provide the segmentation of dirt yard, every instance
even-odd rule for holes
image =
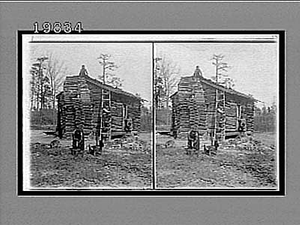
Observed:
[[[160,188],[247,188],[276,188],[276,178],[275,174],[276,170],[275,161],[275,136],[271,133],[263,133],[259,134],[254,134],[251,139],[247,138],[240,140],[236,139],[228,140],[218,148],[216,155],[208,155],[204,154],[203,147],[204,144],[209,145],[209,141],[202,142],[199,156],[186,154],[184,149],[187,144],[187,140],[175,140],[175,146],[167,148],[163,145],[169,140],[173,140],[171,136],[157,135],[157,162],[156,166],[157,176],[157,187]]]
[[[144,149],[130,149],[120,148],[110,149],[104,148],[101,155],[94,156],[85,152],[83,156],[73,156],[70,150],[71,140],[61,140],[61,148],[50,148],[42,144],[49,144],[55,137],[43,134],[43,130],[33,130],[31,133],[31,185],[36,188],[87,188],[87,187],[104,189],[111,188],[117,188],[148,189],[152,187],[152,166],[150,133],[141,133],[138,138],[145,143]],[[42,146],[33,144],[39,142]]]
[[[174,140],[171,136],[157,135],[156,163],[157,179],[157,188],[272,188],[276,188],[276,179],[275,138],[274,134],[268,133],[262,133],[258,134],[254,134],[251,139],[241,140],[234,139],[228,140],[218,148],[216,155],[207,155],[203,153],[203,144],[209,145],[209,141],[202,142],[199,156],[186,154],[185,149],[187,141],[183,139],[175,139],[175,146],[165,148],[165,143],[169,140]],[[34,143],[49,144],[55,137],[43,134],[43,130],[32,130],[31,135],[31,185],[36,188],[87,188],[87,187],[104,189],[113,188],[152,189],[152,158],[151,137],[150,133],[141,133],[138,138],[145,144],[143,149],[113,148],[104,148],[102,155],[94,156],[86,153],[82,156],[72,156],[70,150],[71,140],[62,140],[60,148],[50,148],[43,146],[38,147],[33,145]],[[93,140],[86,144],[93,144]]]

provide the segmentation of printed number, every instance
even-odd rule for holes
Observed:
[[[43,29],[44,34],[45,33],[49,33],[51,30],[51,24],[49,22],[44,22],[46,23],[43,23],[42,27]]]
[[[42,24],[42,28],[43,29],[39,30],[39,26],[38,22],[36,22],[32,25],[34,25],[34,33],[39,33],[39,31],[42,31],[44,33],[49,33],[53,30],[54,33],[58,33],[57,34],[62,32],[67,33],[71,33],[72,31],[73,30],[79,32],[77,33],[81,33],[83,30],[82,24],[81,22],[77,22],[73,29],[71,22],[64,22],[63,25],[59,22],[55,22],[53,25],[49,22],[45,22]]]
[[[67,33],[71,33],[72,29],[72,26],[70,22],[65,22],[64,25],[64,32]]]
[[[78,32],[79,33],[81,33],[82,29],[83,31],[82,24],[81,22],[77,22],[77,23],[74,28],[74,30]]]
[[[62,30],[62,24],[59,22],[55,22],[53,25],[53,31],[56,33],[60,33]]]
[[[38,22],[35,22],[34,25],[34,33],[39,33],[38,28]]]

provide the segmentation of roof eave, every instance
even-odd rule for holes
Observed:
[[[237,95],[240,97],[241,97],[255,102],[259,100],[257,100],[254,98],[246,95],[233,89],[227,88],[215,83],[212,81],[208,80],[204,78],[202,78],[201,81],[202,81],[208,85],[212,86],[218,89],[220,89],[228,93],[228,94]]]
[[[129,97],[136,99],[140,101],[143,101],[143,99],[130,93],[118,88],[115,88],[109,85],[105,84],[104,84],[96,79],[93,78],[87,75],[83,75],[87,80],[92,82],[96,85],[103,88],[106,88],[113,92],[117,94],[123,94]],[[73,76],[68,76],[65,78],[70,77],[75,77]],[[77,76],[79,77],[79,75],[74,75]],[[116,91],[117,90],[119,91]]]
[[[251,101],[255,102],[259,101],[252,97],[248,96],[247,95],[237,91],[236,90],[227,88],[218,84],[217,84],[211,80],[207,79],[203,77],[200,77],[200,81],[203,82],[208,85],[212,87],[216,88],[220,90],[222,90],[229,94],[236,95],[243,98],[248,99],[246,100]],[[194,76],[185,76],[180,79],[185,78],[190,78]],[[171,97],[177,93],[176,91],[170,98]]]

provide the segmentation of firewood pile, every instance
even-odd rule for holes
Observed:
[[[105,144],[104,149],[111,150],[124,150],[143,151],[149,153],[150,153],[151,149],[151,143],[146,141],[141,140],[137,137],[131,136],[124,136],[126,137],[110,140],[112,141],[107,141]]]

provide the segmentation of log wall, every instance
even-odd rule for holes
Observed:
[[[177,134],[190,131],[192,129],[197,129],[201,134],[213,132],[215,121],[216,120],[216,124],[217,132],[220,136],[222,130],[226,132],[236,132],[238,129],[238,119],[242,118],[246,118],[246,127],[247,131],[253,131],[254,124],[253,120],[254,114],[254,102],[245,98],[224,92],[224,90],[218,90],[218,101],[216,118],[215,119],[216,97],[216,88],[191,77],[185,77],[178,83],[178,92],[172,96],[172,130],[177,132]],[[223,94],[225,102],[220,100]]]
[[[99,87],[95,82],[91,82],[84,77],[76,76],[66,78],[63,91],[58,97],[58,106],[59,110],[57,128],[62,137],[70,137],[76,128],[83,126],[85,136],[91,135],[95,135],[97,131],[100,127],[101,115],[102,87]],[[128,116],[132,118],[133,122],[133,129],[140,132],[141,112],[141,104],[140,100],[121,93],[115,93],[110,89],[111,98],[110,96],[110,113],[109,113],[111,124],[111,132],[120,132],[124,131],[124,121],[125,117],[124,112],[124,108],[126,107]]]
[[[198,130],[201,134],[205,133],[207,128],[206,121],[206,107],[203,89],[201,84],[198,78],[193,78],[195,79],[190,79],[182,80],[178,86],[178,92],[172,99],[172,105],[173,103],[172,112],[172,130],[178,133],[186,133],[193,129]]]
[[[242,118],[245,118],[246,120],[246,124],[247,128],[246,126],[247,131],[249,131],[253,132],[254,130],[254,104],[248,104],[243,107],[242,108],[241,112]]]
[[[141,101],[140,101],[136,98],[135,98],[128,96],[123,95],[119,93],[113,93],[112,96],[112,101],[116,102],[115,103],[115,104],[119,104],[119,108],[121,105],[122,104],[125,109],[125,106],[127,110],[127,116],[131,118],[132,118],[132,122],[133,130],[138,131],[140,131],[141,127]],[[122,116],[120,115],[120,113],[118,117]],[[125,117],[126,115],[122,115]]]

